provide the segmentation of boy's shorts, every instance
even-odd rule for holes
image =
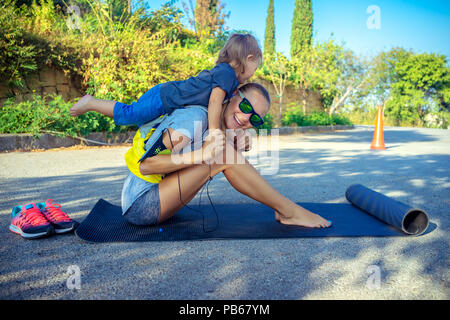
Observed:
[[[129,105],[119,102],[115,103],[113,115],[114,121],[116,125],[135,125],[139,126],[152,120],[166,113],[165,112],[161,99],[160,91],[161,85],[160,83],[149,90],[136,101]]]

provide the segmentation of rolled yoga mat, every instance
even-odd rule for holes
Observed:
[[[388,198],[376,197],[369,189],[351,186],[349,190],[349,198],[354,201],[355,205],[348,203],[298,203],[303,207],[333,222],[332,228],[308,228],[297,226],[283,225],[275,220],[273,209],[258,203],[214,204],[218,216],[218,220],[210,204],[196,205],[193,200],[188,207],[184,207],[172,218],[157,226],[136,226],[127,222],[122,215],[121,207],[100,199],[89,214],[82,222],[75,232],[78,237],[89,242],[126,242],[171,241],[221,239],[264,239],[287,238],[322,237],[357,237],[368,236],[372,237],[405,236],[409,234],[418,234],[426,229],[423,219],[428,217],[417,209],[413,211],[406,210],[402,211],[406,207]],[[400,220],[396,215],[408,213],[406,218],[399,221],[406,220],[406,232],[393,226]],[[358,208],[357,204],[364,208],[368,203],[369,214]],[[380,207],[376,206],[377,210],[371,210],[371,204],[380,202]],[[389,218],[384,217],[392,217],[392,226]],[[415,224],[421,227],[416,230]]]
[[[427,230],[429,223],[429,219],[427,213],[421,209],[415,208],[401,202],[397,201],[382,194],[367,188],[359,184],[349,186],[346,192],[346,197],[348,201],[357,207],[409,235],[419,235]]]

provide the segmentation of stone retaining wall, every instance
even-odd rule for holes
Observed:
[[[71,100],[77,97],[84,96],[80,90],[80,80],[73,79],[62,71],[55,68],[45,67],[37,73],[29,76],[24,80],[24,88],[22,89],[15,88],[11,89],[5,86],[0,85],[0,106],[2,106],[4,102],[8,97],[15,96],[17,102],[31,100],[33,95],[38,94],[42,96],[46,94],[55,93],[62,96],[65,101]]]
[[[288,107],[292,105],[301,105],[303,97],[303,91],[290,86],[287,86],[283,95],[282,114],[284,114]],[[272,83],[264,80],[256,79],[255,78],[255,82],[260,84],[264,86],[268,91],[270,95],[271,99],[271,106],[269,112],[274,118],[275,124],[278,118],[280,113],[279,100],[276,91]],[[310,113],[314,111],[323,111],[323,106],[320,94],[316,92],[306,92],[306,112]]]

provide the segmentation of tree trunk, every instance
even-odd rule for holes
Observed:
[[[329,114],[331,117],[334,112],[335,112],[337,108],[343,104],[343,103],[352,92],[353,91],[353,87],[351,84],[346,90],[346,91],[343,96],[339,98],[336,101],[336,96],[335,98],[331,107],[330,106]]]
[[[306,108],[307,94],[306,89],[302,89],[302,103],[303,113],[306,114]]]
[[[279,127],[282,127],[282,98],[283,100],[282,94],[280,94],[279,99]]]

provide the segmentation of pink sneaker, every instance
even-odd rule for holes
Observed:
[[[65,212],[61,211],[61,205],[54,203],[52,199],[49,199],[42,203],[38,203],[37,205],[41,210],[42,213],[49,222],[53,225],[54,229],[57,234],[65,233],[69,232],[73,230],[77,227],[78,223],[70,218]]]
[[[12,216],[11,223],[9,229],[13,232],[20,235],[26,239],[34,239],[46,236],[51,234],[54,232],[54,228],[41,212],[38,206],[34,203],[30,203],[22,206],[17,206],[13,208],[12,212]]]

